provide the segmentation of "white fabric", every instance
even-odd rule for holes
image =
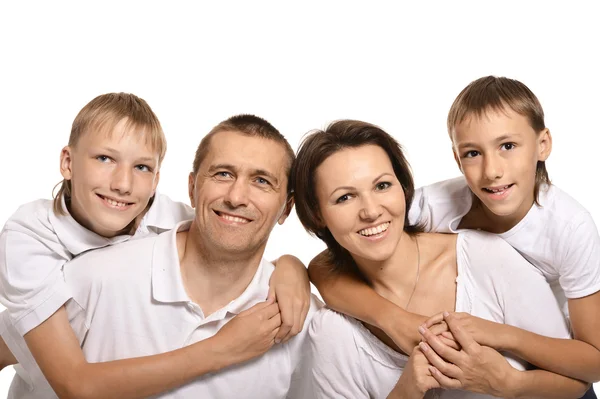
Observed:
[[[570,196],[552,184],[540,190],[539,197],[540,206],[534,204],[528,213],[518,224],[508,231],[498,235],[504,239],[532,264],[541,271],[552,286],[564,310],[566,309],[566,298],[580,298],[600,291],[600,237],[594,221],[588,211]],[[427,231],[444,232],[456,232],[461,219],[471,208],[473,196],[463,177],[460,177],[417,189],[409,214],[410,223],[423,223]]]
[[[459,233],[457,241],[457,261],[458,269],[456,303],[456,311],[469,313],[482,318],[511,325],[543,335],[558,338],[570,338],[568,325],[554,297],[551,289],[540,272],[532,266],[504,241],[492,234],[474,231]],[[409,358],[394,351],[376,338],[358,321],[325,308],[315,315],[309,328],[309,355],[303,370],[305,398],[386,398],[397,382]],[[426,397],[479,399],[491,396],[461,391],[434,391]],[[520,360],[507,357],[511,365],[521,370],[525,369],[525,363]]]
[[[193,218],[193,210],[189,206],[175,202],[163,195],[156,194],[154,201],[142,220],[135,234],[106,238],[96,234],[77,223],[70,214],[57,216],[52,209],[53,202],[49,200],[40,200],[23,205],[16,211],[6,223],[0,235],[0,302],[7,308],[11,320],[19,334],[23,335],[40,324],[50,316],[71,297],[69,289],[65,284],[62,269],[63,265],[74,257],[86,251],[119,243],[129,239],[150,236],[171,229],[179,222]]]
[[[109,248],[100,249],[81,256],[68,263],[64,269],[66,281],[72,292],[72,298],[66,305],[71,324],[81,344],[86,359],[90,362],[98,362],[150,355],[174,350],[212,336],[238,313],[266,299],[274,266],[265,260],[261,262],[252,281],[241,295],[223,308],[205,318],[199,306],[190,300],[182,281],[176,242],[176,232],[189,228],[190,222],[184,222],[176,229],[161,235],[140,240],[134,240]],[[163,398],[232,398],[236,397],[285,398],[292,383],[292,375],[300,359],[303,342],[307,334],[305,330],[284,344],[276,345],[264,355],[254,360],[203,377],[158,397]],[[35,365],[33,370],[27,370],[31,380],[28,385],[25,381],[13,382],[10,393],[12,397],[24,399],[56,397],[47,395],[47,383]],[[307,322],[320,304],[313,296]]]

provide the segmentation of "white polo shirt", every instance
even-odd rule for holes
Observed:
[[[465,231],[457,238],[457,260],[458,272],[455,311],[466,312],[485,319],[508,324],[543,335],[558,338],[570,338],[568,325],[544,276],[524,259],[507,243],[493,234],[474,231]],[[349,317],[324,308],[315,315],[309,328],[309,354],[302,371],[305,398],[386,398],[397,382],[409,358],[394,351],[377,338],[359,322]],[[443,398],[483,399],[492,397],[463,391],[434,390],[426,397]],[[519,359],[506,357],[510,364],[521,370],[525,369],[526,363]]]
[[[242,294],[223,308],[206,317],[199,306],[190,300],[182,282],[175,232],[188,229],[191,222],[184,222],[175,230],[156,236],[90,252],[75,259],[65,266],[65,277],[73,296],[66,306],[71,324],[82,345],[83,353],[90,363],[150,355],[171,351],[215,335],[221,327],[242,311],[267,298],[270,278],[275,266],[265,260],[261,262],[251,282]],[[306,329],[284,344],[276,345],[263,356],[237,366],[207,375],[158,397],[180,398],[285,398],[292,387],[292,376],[301,358],[303,341],[307,334]],[[22,392],[10,391],[18,398],[40,398],[45,396],[28,395],[24,388],[25,384],[12,384]],[[307,323],[319,306],[318,300],[313,296]],[[43,387],[43,382],[33,381],[34,386]]]
[[[0,302],[8,309],[0,314],[0,334],[19,363],[14,369],[29,389],[33,389],[32,381],[40,376],[28,376],[24,369],[39,370],[22,336],[43,322],[72,297],[71,288],[64,282],[63,265],[74,257],[87,251],[120,243],[132,239],[156,235],[171,229],[181,221],[193,218],[194,212],[192,208],[182,203],[175,202],[166,196],[157,193],[149,210],[143,217],[134,236],[126,235],[109,238],[103,237],[85,228],[73,219],[71,215],[56,215],[53,211],[53,202],[49,200],[38,200],[21,206],[6,223],[0,234]]]
[[[518,224],[508,231],[499,235],[531,263],[542,272],[552,286],[556,296],[566,313],[566,298],[578,298],[587,296],[600,291],[600,237],[596,226],[589,212],[574,199],[553,184],[540,189],[539,198],[540,206],[534,204],[526,215]],[[409,214],[410,223],[423,223],[427,231],[444,232],[457,232],[460,221],[470,210],[473,200],[473,194],[467,185],[463,176],[420,188],[416,192]]]

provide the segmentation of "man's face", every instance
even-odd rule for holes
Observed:
[[[291,201],[287,202],[287,191],[289,160],[283,145],[272,140],[250,136],[232,131],[224,131],[216,134],[212,137],[206,157],[202,162],[196,175],[190,174],[189,183],[190,200],[195,210],[195,222],[200,233],[200,239],[211,249],[223,251],[229,255],[253,253],[259,250],[264,250],[270,233],[276,222],[283,223],[291,210]]]

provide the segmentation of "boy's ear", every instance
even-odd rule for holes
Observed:
[[[281,225],[283,224],[291,212],[293,208],[294,204],[294,197],[293,195],[289,195],[286,201],[285,207],[282,213],[278,219],[277,223]]]
[[[538,151],[538,161],[546,161],[551,153],[552,147],[552,137],[550,132],[548,128],[546,128],[539,133],[537,139]]]
[[[192,172],[191,171],[188,177],[188,193],[190,201],[191,207],[195,208],[195,180],[196,175]]]
[[[72,149],[70,146],[66,146],[61,150],[60,159],[60,170],[61,174],[65,180],[72,180]]]

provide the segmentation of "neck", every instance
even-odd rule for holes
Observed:
[[[177,243],[183,282],[185,288],[191,299],[201,307],[205,317],[220,309],[242,294],[252,280],[260,263],[264,250],[264,246],[259,249],[249,256],[247,253],[239,254],[224,253],[214,248],[209,248],[202,239],[203,235],[198,229],[197,224],[193,221],[189,231],[177,233]]]
[[[497,215],[490,211],[479,199],[475,197],[469,214],[468,222],[464,224],[463,228],[478,228],[496,234],[501,234],[507,232],[519,223],[527,214],[533,205],[533,199],[525,201],[521,207],[514,213],[510,215]]]
[[[417,275],[419,258],[416,242],[416,237],[411,237],[407,233],[403,232],[400,240],[392,256],[386,260],[380,261],[373,261],[355,258],[355,260],[360,270],[373,287],[376,292],[380,295],[402,307],[406,306],[414,290]]]

